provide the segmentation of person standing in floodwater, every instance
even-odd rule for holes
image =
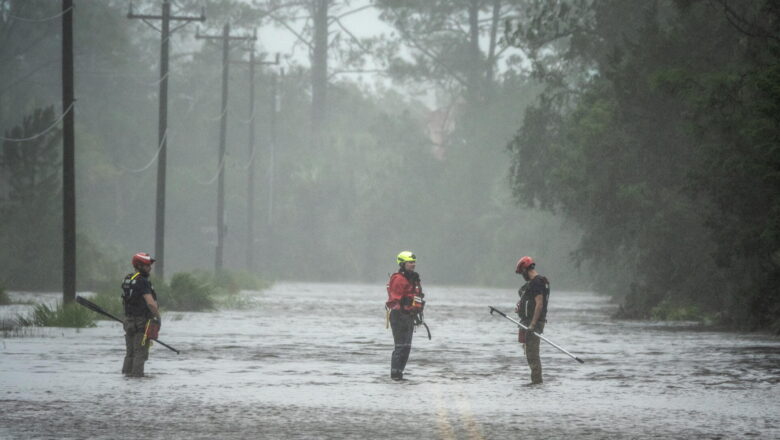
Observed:
[[[156,293],[149,279],[152,264],[156,261],[147,253],[136,253],[132,259],[132,265],[135,271],[124,278],[122,285],[122,296],[125,314],[124,327],[125,333],[126,351],[122,371],[125,376],[134,377],[144,377],[144,364],[148,358],[149,349],[151,345],[151,340],[147,340],[149,336],[156,338],[160,325],[160,317]]]
[[[518,339],[524,346],[527,361],[531,371],[531,384],[542,384],[542,368],[540,356],[540,338],[532,333],[542,334],[545,326],[550,291],[548,279],[536,272],[534,260],[528,256],[524,256],[517,262],[515,272],[523,277],[526,282],[518,291],[520,299],[516,306],[515,311],[519,316],[522,324],[528,327],[527,331],[521,328],[519,330]]]
[[[416,255],[410,251],[403,251],[397,255],[398,272],[392,274],[387,285],[388,300],[386,304],[394,340],[394,348],[391,358],[391,379],[396,380],[402,380],[404,371],[410,352],[415,323],[415,315],[422,311],[424,294],[421,287],[419,274],[415,272],[416,264]]]

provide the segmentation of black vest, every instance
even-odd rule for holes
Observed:
[[[148,279],[148,275],[146,276],[137,271],[136,273],[127,275],[124,279],[122,285],[122,298],[124,307],[125,315],[135,317],[146,317],[151,318],[152,314],[147,305],[146,300],[142,297],[146,294],[151,294],[156,301],[156,294],[151,283]]]
[[[518,293],[520,296],[520,300],[518,313],[523,323],[526,324],[530,323],[533,318],[536,305],[535,298],[538,294],[543,296],[543,304],[541,313],[539,318],[539,322],[546,322],[546,316],[550,291],[549,286],[549,281],[541,275],[538,275],[521,287]]]

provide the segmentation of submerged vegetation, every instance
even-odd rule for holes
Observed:
[[[260,279],[250,274],[224,271],[217,277],[206,271],[197,271],[192,273],[179,272],[174,275],[169,283],[155,281],[154,285],[162,311],[209,311],[221,308],[239,310],[253,307],[251,299],[241,294],[242,290],[263,290],[270,287],[271,283]],[[6,319],[0,322],[0,329],[6,332],[22,327],[67,327],[74,328],[95,327],[95,320],[108,320],[112,319],[74,303],[65,305],[58,302],[54,307],[44,304],[35,304],[30,312],[18,314],[15,319]],[[91,300],[109,313],[121,319],[124,315],[119,283],[102,283]],[[12,304],[4,290],[0,289],[0,299],[5,298],[9,301],[0,305]]]
[[[87,309],[77,304],[73,303],[67,304],[58,303],[53,307],[43,304],[37,304],[28,316],[19,315],[16,320],[20,326],[26,327],[30,326],[41,327],[67,327],[74,328],[95,327],[95,314]]]
[[[206,311],[222,308],[240,309],[250,307],[250,302],[240,294],[241,290],[264,290],[271,286],[271,282],[259,278],[249,273],[223,270],[216,276],[211,272],[203,270],[199,270],[191,272],[181,272],[174,274],[169,283],[154,279],[152,274],[152,281],[158,296],[158,301],[162,311]],[[111,283],[102,283],[92,300],[114,315],[120,317],[124,315],[121,296],[121,289],[117,280]],[[110,319],[99,314],[96,319]]]

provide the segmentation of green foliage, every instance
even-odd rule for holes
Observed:
[[[585,229],[577,254],[579,261],[589,262],[597,279],[596,288],[624,299],[621,317],[680,319],[698,316],[717,316],[723,323],[744,328],[776,328],[780,299],[777,280],[780,276],[780,266],[772,257],[780,247],[780,123],[780,48],[772,22],[780,17],[780,11],[768,1],[744,3],[727,13],[741,18],[745,28],[738,28],[720,12],[700,2],[638,4],[616,1],[573,4],[565,11],[542,3],[526,11],[539,17],[534,28],[518,28],[513,35],[516,44],[543,49],[534,60],[535,73],[547,86],[536,105],[525,112],[524,125],[508,147],[513,155],[512,186],[516,201],[564,213]],[[563,28],[569,39],[555,39]]]
[[[687,321],[708,322],[712,322],[712,318],[703,313],[699,307],[695,305],[687,305],[675,304],[671,301],[665,300],[651,309],[650,313],[653,319],[667,321]]]
[[[105,281],[97,284],[95,291],[95,296],[89,299],[111,314],[121,319],[124,315],[124,309],[122,301],[122,292],[119,281]],[[110,320],[107,316],[95,313],[95,319]]]
[[[415,49],[415,63],[403,79],[422,79],[421,91],[429,92],[431,82],[442,86],[439,115],[450,111],[454,127],[437,146],[432,144],[428,124],[432,115],[426,104],[392,91],[363,85],[338,72],[348,66],[359,67],[365,57],[351,57],[352,40],[331,21],[333,42],[329,56],[328,112],[323,138],[311,138],[311,71],[289,59],[281,76],[275,66],[256,69],[256,155],[252,162],[245,147],[249,101],[246,66],[231,65],[228,127],[229,151],[224,159],[227,229],[224,267],[244,267],[260,277],[325,281],[342,280],[377,281],[395,267],[393,256],[401,249],[414,249],[422,259],[420,267],[426,282],[506,285],[517,282],[510,268],[520,252],[532,253],[545,261],[545,272],[559,286],[576,284],[576,272],[564,262],[579,235],[575,228],[563,234],[548,214],[511,206],[506,185],[504,145],[515,129],[522,111],[539,91],[516,58],[510,71],[498,71],[513,51],[469,45],[469,37],[448,27],[467,25],[468,3],[439,1],[429,8],[421,2],[381,3],[402,12],[400,25],[444,56],[445,67]],[[78,287],[99,292],[113,311],[118,307],[117,283],[133,252],[149,251],[154,233],[157,137],[157,70],[149,70],[149,54],[159,53],[159,35],[137,20],[126,20],[126,0],[106,0],[76,11],[77,80],[90,84],[80,92],[77,122]],[[217,190],[213,179],[221,160],[216,154],[221,88],[202,85],[218,83],[221,75],[221,45],[206,41],[193,52],[172,44],[170,72],[165,265],[168,273],[212,266],[215,235],[213,213]],[[15,83],[0,98],[0,127],[14,127],[19,116],[61,98],[56,70],[42,69],[33,76],[29,69],[60,57],[56,19],[49,23],[3,28],[1,74]],[[61,260],[59,197],[37,215],[14,220],[0,215],[0,261],[15,278],[7,286],[15,288],[59,288]],[[210,34],[229,19],[237,35],[269,18],[263,7],[275,7],[276,20],[308,13],[297,3],[223,1],[208,5]],[[268,283],[237,274],[197,277],[198,284],[209,284],[214,299],[242,289],[263,289]],[[48,0],[9,0],[9,16],[30,17],[53,15],[58,11]],[[387,38],[389,44],[359,42],[396,66],[400,39]],[[247,175],[251,165],[255,170],[254,212],[249,214]],[[177,14],[198,14],[200,1],[185,0],[177,4]],[[159,14],[159,1],[136,1],[136,12]],[[497,24],[491,20],[480,20],[478,33],[485,43]],[[331,2],[331,16],[347,10],[349,2]],[[279,112],[271,112],[273,80],[277,84]],[[248,241],[246,220],[254,213],[254,242]],[[196,28],[188,24],[176,32],[186,41]],[[480,1],[481,18],[487,17],[493,3]],[[256,257],[251,266],[244,255],[250,245]],[[163,294],[159,302],[167,309],[170,298]],[[271,119],[276,121],[275,138],[271,139]],[[300,32],[309,38],[311,26]]]
[[[219,309],[240,310],[246,310],[255,307],[255,304],[249,296],[238,294],[233,294],[229,295],[220,296],[215,299],[215,303]]]
[[[17,320],[20,326],[55,327],[65,327],[74,328],[95,327],[93,312],[75,303],[65,304],[58,303],[53,309],[45,304],[39,304],[35,306],[31,313],[27,316],[18,316]]]
[[[5,283],[16,289],[42,289],[55,287],[61,280],[61,276],[57,271],[41,269],[61,266],[62,243],[60,220],[60,166],[59,149],[60,133],[57,128],[38,138],[19,142],[5,140],[0,151],[0,177],[2,184],[8,188],[7,196],[0,202],[0,226],[5,232],[0,235],[0,264],[4,269]],[[44,131],[52,125],[56,119],[53,107],[36,109],[32,114],[25,116],[22,123],[5,133],[6,138],[21,139],[31,137]]]
[[[172,278],[169,285],[163,283],[157,284],[155,288],[157,292],[160,305],[166,309],[177,311],[202,311],[214,309],[214,297],[216,289],[210,284],[189,273],[175,273]]]

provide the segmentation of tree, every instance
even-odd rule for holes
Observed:
[[[391,24],[399,33],[398,41],[390,43],[386,49],[389,73],[401,81],[413,81],[419,84],[433,84],[455,96],[464,96],[471,106],[493,97],[495,90],[498,64],[507,54],[511,54],[503,70],[517,69],[521,56],[512,46],[499,44],[499,28],[503,20],[514,14],[514,8],[520,2],[509,0],[486,0],[430,1],[423,2],[378,0],[374,3],[381,11],[381,18]]]
[[[339,74],[341,69],[360,68],[364,66],[366,57],[371,53],[374,42],[370,39],[358,39],[342,22],[343,17],[362,11],[365,7],[351,7],[351,0],[306,0],[283,2],[276,0],[257,0],[253,3],[266,15],[270,23],[294,34],[298,43],[306,47],[309,53],[311,78],[311,127],[312,143],[320,148],[323,131],[327,116],[329,82],[333,76]],[[337,61],[338,69],[329,68],[330,59]]]
[[[514,44],[526,46],[534,56],[534,74],[546,83],[538,103],[526,112],[522,128],[508,147],[513,154],[512,186],[517,201],[564,213],[583,227],[586,233],[577,253],[582,261],[591,261],[600,273],[601,289],[624,298],[624,316],[644,317],[690,306],[733,325],[749,328],[779,326],[773,317],[780,308],[776,285],[778,266],[771,258],[778,247],[776,221],[770,212],[777,206],[776,153],[776,94],[771,92],[777,85],[777,7],[770,2],[743,4],[738,12],[724,2],[654,2],[640,5],[616,2],[561,1],[538,5],[530,27],[514,26],[511,37]]]
[[[54,127],[56,118],[53,107],[39,108],[24,118],[21,124],[6,132],[0,155],[0,167],[3,180],[1,187],[7,188],[0,202],[3,232],[0,247],[0,262],[8,279],[4,280],[8,287],[19,289],[59,288],[61,261],[62,257],[60,177],[60,130]],[[9,139],[26,139],[21,141],[14,141]]]

